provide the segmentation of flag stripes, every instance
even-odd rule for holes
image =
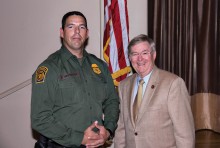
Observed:
[[[108,63],[109,69],[112,74],[112,76],[114,80],[114,84],[117,86],[120,81],[127,77],[127,75],[131,70],[129,62],[127,53],[127,49],[129,38],[129,29],[128,18],[127,5],[127,1],[125,0],[104,0],[104,13],[105,17],[104,20],[105,26],[103,43],[104,49],[103,48],[104,58],[107,63]]]

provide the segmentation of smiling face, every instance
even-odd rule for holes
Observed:
[[[140,76],[142,78],[149,74],[152,70],[153,69],[156,56],[156,51],[151,49],[151,47],[147,41],[142,41],[132,46],[130,50],[129,58],[133,67],[135,70]]]
[[[86,23],[83,17],[78,15],[72,15],[67,18],[63,30],[61,27],[60,30],[60,36],[63,40],[63,45],[72,53],[78,57],[79,55],[82,56],[82,52],[84,47],[85,42],[88,37],[88,30],[86,26]]]

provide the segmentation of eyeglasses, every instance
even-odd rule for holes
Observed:
[[[144,51],[139,53],[135,52],[131,52],[131,54],[130,54],[133,58],[137,58],[139,56],[146,57],[150,55],[152,51],[153,50],[149,51]]]

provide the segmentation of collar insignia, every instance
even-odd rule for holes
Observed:
[[[46,77],[47,71],[48,73],[48,68],[44,66],[42,66],[38,68],[36,72],[36,76],[35,81],[37,83],[44,83]]]
[[[92,66],[91,66],[94,72],[94,73],[99,74],[101,73],[101,71],[98,66],[97,64],[92,64]]]

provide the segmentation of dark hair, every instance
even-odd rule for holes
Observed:
[[[85,21],[85,26],[87,29],[87,20],[85,16],[83,16],[85,15],[78,11],[70,11],[72,12],[68,12],[63,16],[62,21],[62,29],[64,29],[66,21],[69,16],[76,15],[83,17]]]
[[[151,38],[144,34],[141,34],[135,37],[129,42],[128,49],[128,54],[132,53],[131,52],[131,47],[132,47],[137,44],[141,42],[148,42],[152,50],[152,51],[156,51],[155,43],[154,42]]]

